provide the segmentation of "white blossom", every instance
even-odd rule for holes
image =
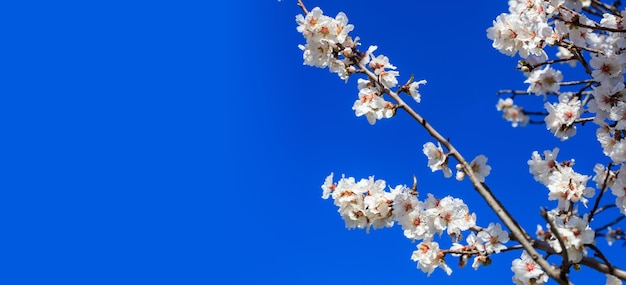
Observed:
[[[591,187],[587,187],[586,184],[591,177],[574,172],[571,167],[561,167],[558,171],[554,171],[550,174],[547,187],[550,191],[548,198],[548,200],[558,200],[558,208],[565,210],[569,207],[570,203],[582,202],[585,207],[588,200],[587,197],[592,197],[595,193],[595,189]]]
[[[355,112],[355,116],[359,117],[365,115],[368,121],[371,125],[375,124],[377,120],[384,118],[390,118],[394,115],[393,104],[384,100],[377,89],[362,82],[370,82],[362,79],[361,78],[359,86],[359,99],[356,100],[352,108]]]
[[[514,104],[511,98],[505,99],[499,99],[498,104],[497,102],[496,108],[498,111],[502,111],[503,113],[502,117],[506,120],[511,122],[513,127],[517,127],[518,125],[522,126],[526,126],[530,119],[524,112],[522,108]]]
[[[411,257],[413,261],[417,262],[417,267],[424,272],[428,274],[428,276],[438,267],[444,270],[446,274],[451,275],[452,271],[450,267],[446,264],[444,258],[443,260],[443,255],[440,255],[440,250],[438,242],[429,241],[425,241],[417,245],[417,250],[414,251]]]
[[[479,155],[470,162],[470,166],[474,175],[478,180],[478,181],[483,182],[485,181],[485,177],[489,175],[491,170],[490,166],[486,164],[487,161],[487,157],[483,155]]]
[[[398,192],[391,192],[385,191],[386,183],[384,180],[374,180],[373,175],[367,179],[362,179],[358,182],[352,177],[347,178],[344,176],[336,183],[332,182],[333,174],[331,173],[326,179],[322,186],[323,192],[323,197],[332,197],[336,206],[348,229],[365,229],[367,232],[372,227],[376,229],[393,226],[394,222],[392,212],[391,204]]]
[[[436,146],[431,142],[427,142],[423,147],[423,153],[427,156],[428,160],[428,165],[431,169],[433,173],[438,170],[442,170],[444,174],[444,177],[448,178],[452,176],[452,172],[448,165],[448,156],[442,149],[440,143]]]
[[[477,235],[477,239],[484,244],[484,250],[488,253],[498,253],[502,250],[506,249],[505,243],[509,241],[509,236],[507,232],[502,229],[500,223],[490,223],[487,229],[480,231]]]
[[[419,81],[414,82],[416,81],[410,83],[408,88],[409,94],[415,101],[419,103],[421,100],[421,95],[418,90],[419,86],[427,83],[426,80],[421,80]]]
[[[576,134],[576,127],[574,124],[580,117],[582,111],[581,102],[578,97],[565,93],[559,95],[559,102],[554,104],[546,103],[544,105],[549,114],[544,119],[547,129],[551,131],[554,135],[562,140],[567,140]]]
[[[528,253],[525,250],[522,254],[520,259],[513,260],[511,269],[514,273],[513,282],[518,285],[537,285],[546,283],[548,281],[548,277],[537,263],[535,263]]]
[[[559,152],[559,148],[555,148],[551,151],[545,150],[541,156],[536,150],[532,154],[531,160],[528,161],[529,168],[529,172],[534,175],[534,179],[540,182],[545,185],[547,185],[549,181],[549,177],[551,173],[555,170],[558,165],[556,158]]]
[[[558,91],[563,78],[561,71],[553,69],[549,65],[542,69],[536,69],[529,73],[528,79],[523,82],[529,84],[527,92],[536,94],[537,95],[544,95],[550,93],[554,93]]]
[[[595,56],[589,61],[589,65],[593,68],[592,75],[595,80],[602,82],[621,75],[624,67],[625,59],[624,55],[604,55],[600,54]]]
[[[595,231],[589,227],[586,214],[582,216],[564,214],[559,209],[555,209],[547,212],[549,218],[553,221],[560,236],[565,245],[568,255],[569,260],[574,263],[579,263],[587,252],[584,245],[593,243],[595,239]],[[547,230],[541,237],[550,244],[555,251],[560,253],[563,250],[559,241],[555,235],[549,234]],[[556,230],[547,225],[548,229],[552,231]]]

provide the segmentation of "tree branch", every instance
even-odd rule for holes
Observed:
[[[562,280],[560,270],[552,267],[534,248],[530,237],[508,211],[502,205],[498,199],[496,199],[492,192],[486,184],[479,181],[475,175],[471,167],[467,161],[455,147],[420,115],[415,111],[396,93],[384,87],[385,92],[397,103],[398,107],[406,112],[414,119],[435,139],[449,150],[449,155],[455,158],[462,166],[464,171],[469,178],[474,188],[480,195],[494,212],[509,229],[535,262],[552,278],[561,284],[570,284],[566,280]],[[360,68],[373,82],[377,82],[381,86],[376,75],[360,63],[356,57],[351,57],[352,63]]]

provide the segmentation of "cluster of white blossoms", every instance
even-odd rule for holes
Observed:
[[[452,176],[452,171],[448,166],[448,154],[444,152],[439,142],[436,147],[433,142],[428,142],[423,145],[422,151],[426,155],[428,160],[427,164],[433,172],[440,170],[443,170],[444,177],[448,178]],[[470,162],[470,167],[474,175],[479,182],[484,182],[486,176],[490,175],[491,167],[486,164],[487,160],[487,157],[483,155],[479,155]],[[456,166],[457,171],[456,175],[456,179],[460,181],[467,175],[463,169],[462,165],[458,164]]]
[[[613,172],[600,164],[596,164],[594,180],[598,189],[610,189],[615,197],[615,204],[622,214],[626,214],[626,171],[624,164],[626,160],[626,94],[624,80],[624,69],[626,65],[626,35],[624,23],[625,10],[617,11],[617,7],[592,5],[592,1],[556,0],[511,0],[508,13],[500,14],[487,31],[487,37],[493,40],[493,47],[510,57],[518,54],[522,59],[520,67],[527,79],[526,94],[543,95],[544,102],[548,100],[548,95],[555,94],[556,101],[543,103],[547,113],[543,119],[548,130],[563,141],[576,135],[576,124],[592,120],[598,126],[596,136],[602,147],[603,153],[610,158],[613,166],[620,166],[620,170]],[[563,241],[570,262],[579,262],[585,253],[585,244],[594,244],[595,232],[589,228],[587,216],[576,214],[576,203],[580,202],[586,207],[589,199],[596,195],[596,189],[586,186],[591,177],[573,171],[574,160],[557,162],[558,148],[541,154],[535,151],[528,163],[534,178],[549,189],[548,200],[558,200],[557,208],[547,213],[557,227],[544,232],[539,226],[538,235],[560,253]],[[515,273],[513,280],[516,284],[542,284],[548,279],[529,258],[523,258],[514,262],[512,269]],[[504,113],[503,117],[512,122],[513,126],[522,125],[519,113],[541,115],[541,112],[525,112],[510,99],[500,99],[495,108]],[[565,62],[576,68],[576,62],[581,62],[590,78],[564,83],[561,71],[554,69],[554,62]],[[549,60],[546,50],[548,46],[558,47],[557,59]],[[609,229],[606,234],[608,243],[612,242],[617,231]],[[607,275],[607,284],[622,284],[615,277]],[[554,235],[554,231],[558,232],[561,241]],[[562,91],[566,85],[572,91]],[[591,20],[586,13],[594,14]]]
[[[562,242],[564,243],[569,261],[573,263],[577,263],[581,261],[583,257],[587,253],[584,244],[593,244],[595,239],[595,231],[589,227],[587,215],[580,216],[576,213],[566,213],[559,210],[555,209],[546,213],[548,218],[553,221]],[[558,253],[562,252],[562,248],[559,240],[553,232],[555,231],[548,223],[547,228],[549,229],[544,231],[542,227],[538,225],[536,235],[541,239],[549,243],[554,250]]]
[[[538,95],[545,95],[549,93],[555,93],[559,90],[563,77],[561,71],[554,69],[548,65],[541,69],[536,69],[528,73],[528,78],[523,82],[530,84],[526,92],[532,93]]]
[[[524,1],[526,0],[516,1],[509,1],[509,13],[500,14],[493,22],[493,26],[487,29],[487,37],[493,41],[492,46],[504,54],[511,56],[518,54],[523,58],[533,55],[543,59],[548,59],[543,47],[548,44],[553,44],[558,38],[558,36],[548,23],[550,16],[554,11],[554,7],[547,1],[538,0]]]
[[[493,41],[493,47],[505,54],[523,58],[518,67],[526,75],[527,90],[511,92],[514,96],[528,94],[543,95],[545,112],[528,112],[513,103],[513,98],[500,99],[495,107],[514,127],[527,125],[531,121],[528,115],[546,115],[543,119],[548,130],[563,141],[576,135],[576,124],[593,120],[599,127],[596,134],[604,152],[611,160],[610,166],[622,166],[615,172],[597,163],[593,180],[601,191],[610,189],[615,197],[615,204],[622,214],[626,215],[626,103],[626,87],[624,81],[624,69],[626,65],[626,28],[623,23],[626,10],[618,12],[617,6],[602,6],[590,0],[509,0],[509,12],[498,16],[487,31],[487,37]],[[474,269],[491,263],[490,255],[511,249],[505,245],[509,240],[509,233],[499,224],[491,222],[487,228],[476,227],[476,216],[461,199],[451,197],[437,198],[431,194],[419,201],[417,190],[403,185],[388,187],[385,181],[371,177],[359,180],[343,176],[335,183],[331,172],[322,186],[322,199],[332,198],[347,229],[378,229],[400,225],[406,238],[419,242],[411,257],[419,269],[429,275],[438,267],[449,275],[452,271],[445,261],[446,255],[458,256],[463,267],[472,256]],[[348,35],[354,28],[342,12],[333,17],[325,16],[320,8],[316,7],[306,14],[296,16],[297,30],[306,38],[306,44],[298,46],[303,50],[304,64],[328,69],[346,81],[353,74],[364,74],[367,78],[358,80],[358,97],[352,107],[357,117],[365,116],[371,125],[384,118],[391,118],[400,106],[384,99],[386,94],[392,97],[404,93],[421,103],[419,87],[427,81],[413,81],[413,77],[403,85],[399,85],[397,69],[386,56],[374,54],[378,46],[371,46],[364,52],[358,50],[359,40]],[[592,177],[573,171],[574,160],[557,162],[558,148],[540,153],[535,151],[528,162],[530,174],[549,189],[548,200],[557,200],[557,207],[545,213],[547,230],[537,226],[537,236],[573,263],[580,263],[587,252],[585,247],[595,243],[596,232],[589,227],[592,215],[578,215],[578,201],[585,207],[597,191],[586,184]],[[513,283],[528,285],[545,284],[549,276],[524,250],[522,256],[512,262]],[[429,141],[421,147],[428,160],[427,165],[433,172],[441,170],[446,178],[452,177],[453,172],[449,165],[449,158],[457,156],[442,149],[442,140],[436,144]],[[482,183],[491,171],[485,155],[479,155],[469,163],[457,164],[455,178],[460,181],[470,174],[475,183]],[[564,82],[562,72],[553,67],[558,62],[583,67],[590,78],[578,81]],[[605,235],[609,245],[618,239],[626,239],[622,230],[609,227]],[[436,240],[445,234],[452,239],[452,247],[444,250]],[[558,48],[557,59],[548,59],[547,47]],[[606,284],[621,284],[620,279],[608,274]],[[583,14],[590,13],[595,21]],[[464,236],[466,244],[459,243]]]
[[[354,177],[343,177],[334,183],[332,172],[321,187],[323,191],[322,199],[332,198],[345,224],[347,229],[365,229],[367,233],[371,228],[376,229],[390,227],[397,223],[402,227],[405,237],[413,241],[421,241],[410,258],[418,263],[418,268],[429,275],[438,267],[444,270],[447,274],[451,274],[452,270],[446,263],[444,257],[448,253],[454,256],[462,256],[466,259],[472,255],[476,255],[473,268],[490,263],[489,254],[498,253],[507,247],[503,244],[509,241],[508,233],[502,229],[501,225],[492,223],[485,229],[480,229],[477,233],[471,232],[467,238],[468,245],[460,245],[458,241],[463,232],[476,227],[476,215],[470,212],[463,200],[449,196],[440,199],[428,193],[426,200],[419,200],[417,191],[401,184],[388,190],[384,180],[376,180],[372,177],[357,182]],[[444,232],[455,244],[448,250],[441,250],[435,239],[443,236]]]
[[[460,256],[460,265],[463,266],[466,264],[469,255],[462,253],[470,251],[479,252],[475,256],[472,266],[475,270],[481,265],[488,265],[491,263],[490,254],[495,253],[499,253],[507,248],[504,244],[509,241],[508,233],[502,229],[501,225],[497,223],[490,223],[488,227],[478,232],[477,234],[473,232],[468,235],[466,239],[467,245],[459,244],[461,243],[454,243],[450,250],[453,256]]]
[[[394,226],[394,221],[391,215],[391,202],[394,200],[395,192],[389,192],[385,191],[387,183],[383,180],[376,180],[372,177],[356,182],[354,178],[349,178],[343,177],[336,183],[333,182],[333,174],[331,173],[326,179],[322,186],[323,192],[322,198],[325,199],[332,197],[335,205],[339,207],[338,211],[345,222],[348,229],[364,229],[369,232],[371,226],[375,229]]]
[[[589,6],[590,2],[554,0],[550,1],[538,0],[509,1],[509,13],[500,14],[487,31],[487,37],[493,40],[493,47],[505,54],[512,56],[519,54],[529,64],[538,65],[548,60],[548,56],[544,49],[547,45],[554,45],[569,38],[575,43],[585,43],[586,33],[576,27],[567,25],[562,21],[553,21],[553,17],[573,18],[575,12]],[[576,129],[574,124],[582,112],[582,107],[579,98],[569,95],[568,100],[560,97],[557,103],[545,103],[545,107],[549,113],[544,119],[549,130],[564,141],[574,135]],[[522,69],[527,78],[524,82],[529,84],[526,91],[531,94],[544,95],[544,100],[548,99],[545,94],[558,94],[563,78],[561,71],[554,69],[548,64],[542,69],[536,68],[532,70]],[[508,102],[500,100],[496,106],[498,110],[505,112],[503,117],[512,122],[515,128],[518,121],[528,122],[528,117],[518,115],[520,108],[512,108],[512,101]],[[574,53],[565,48],[560,48],[557,56],[566,59],[571,59],[575,57]],[[587,19],[583,17],[581,21],[586,24]]]
[[[624,88],[623,78],[621,75],[619,78],[609,79],[601,85],[594,88],[594,99],[590,100],[588,105],[590,111],[596,113],[595,122],[600,126],[596,132],[596,136],[602,147],[604,154],[611,158],[614,163],[621,163],[626,162],[626,140],[624,140],[626,132],[626,96],[626,92]]]
[[[513,127],[517,127],[519,125],[523,127],[528,123],[530,119],[524,112],[523,108],[519,107],[520,106],[514,104],[513,99],[509,98],[504,99],[499,99],[499,100],[496,106],[496,109],[503,112],[503,118],[506,120],[511,122]]]
[[[589,197],[595,196],[595,189],[586,185],[588,181],[592,177],[575,172],[572,167],[574,163],[574,160],[559,162],[556,159],[560,148],[555,148],[553,151],[545,150],[541,156],[536,150],[532,155],[531,159],[528,162],[529,168],[529,172],[534,175],[534,179],[546,186],[549,190],[548,200],[557,200],[558,204],[557,209],[567,211],[572,203],[581,202],[585,207]]]
[[[348,47],[348,51],[355,44],[348,33],[354,29],[353,25],[348,24],[348,20],[345,14],[341,12],[334,18],[323,15],[321,8],[317,7],[309,12],[306,16],[300,15],[296,15],[297,30],[306,38],[306,45],[299,45],[300,49],[304,51],[304,64],[317,67],[324,68],[329,67],[330,71],[338,74],[343,79],[347,79],[349,72],[347,67],[351,65],[343,60],[338,59],[337,55],[341,47]]]
[[[366,68],[373,75],[370,79],[358,79],[358,98],[354,103],[352,108],[357,117],[365,116],[370,124],[375,124],[377,120],[394,117],[395,111],[394,104],[384,99],[383,95],[391,89],[397,87],[399,73],[386,56],[382,55],[375,56],[373,52],[377,49],[377,46],[370,46],[365,53],[357,50],[359,45],[358,38],[353,38],[347,34],[354,29],[353,25],[349,24],[347,16],[341,12],[334,18],[324,15],[320,7],[314,7],[306,16],[296,15],[297,29],[306,39],[306,44],[298,46],[303,52],[304,64],[321,68],[328,67],[331,72],[338,74],[340,78],[347,81],[352,74],[362,72]],[[408,83],[400,89],[408,94],[417,102],[421,102],[421,95],[418,89],[420,85],[425,84],[425,79]]]
[[[603,149],[604,154],[611,158],[614,163],[621,163],[626,162],[626,140],[624,140],[624,133],[626,133],[626,100],[624,88],[624,80],[623,71],[626,64],[626,54],[618,54],[598,55],[592,58],[590,64],[594,69],[592,73],[593,78],[598,82],[598,86],[593,86],[593,98],[588,105],[589,110],[596,115],[594,122],[599,125],[596,134],[597,138]],[[622,48],[626,47],[623,36],[622,41],[614,46],[605,46],[606,49]]]
[[[598,184],[597,187],[601,189],[610,189],[612,194],[615,196],[615,204],[622,214],[626,215],[626,165],[622,164],[617,172],[610,171],[600,164],[596,164],[594,168],[595,173],[594,180]]]
[[[442,253],[438,243],[433,241],[426,240],[417,245],[417,249],[412,254],[411,259],[416,262],[419,269],[428,274],[428,277],[436,268],[440,268],[443,270],[449,275],[452,273],[452,269],[445,263],[444,256]]]
[[[575,122],[579,119],[582,112],[582,103],[578,97],[571,93],[561,93],[558,98],[558,103],[552,103],[546,102],[544,105],[549,114],[544,119],[547,129],[551,131],[554,135],[564,141],[576,134],[576,129]]]
[[[359,95],[358,93],[359,99],[355,101],[352,109],[354,110],[357,117],[365,115],[370,124],[375,124],[376,120],[384,118],[391,118],[394,114],[394,104],[383,99],[380,89],[372,81],[359,78],[358,81]]]
[[[577,133],[575,124],[582,121],[580,116],[586,113],[595,115],[591,118],[598,125],[597,138],[603,148],[604,154],[611,158],[614,163],[626,163],[626,98],[624,88],[624,69],[626,65],[626,34],[623,22],[626,10],[606,9],[596,13],[591,18],[587,16],[592,1],[556,0],[511,0],[509,4],[509,12],[501,14],[493,22],[493,26],[487,29],[487,37],[493,41],[492,46],[504,54],[511,56],[518,55],[524,59],[521,69],[527,77],[526,81],[529,85],[526,91],[530,94],[540,95],[553,94],[559,95],[557,102],[547,102],[543,105],[549,113],[544,119],[548,130],[562,140],[567,140]],[[591,78],[569,86],[581,85],[575,92],[560,92],[563,82],[563,74],[551,66],[546,49],[551,46],[558,48],[555,61],[568,62],[573,68],[577,61],[581,61]],[[520,108],[513,108],[512,102],[499,101],[496,109],[504,112],[503,118],[511,121],[515,127],[527,117],[522,116],[518,120]],[[582,94],[589,95],[584,100]]]

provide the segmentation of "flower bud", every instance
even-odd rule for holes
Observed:
[[[456,175],[455,176],[456,180],[461,181],[465,178],[465,172],[461,171],[457,171]]]
[[[342,55],[346,56],[344,57],[349,57],[353,56],[353,53],[352,48],[348,47],[347,47],[342,51]]]

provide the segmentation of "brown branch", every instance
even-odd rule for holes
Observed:
[[[538,111],[529,111],[523,110],[523,114],[528,115],[529,115],[546,116],[550,114],[548,112]]]
[[[540,212],[542,217],[547,221],[550,227],[550,230],[556,238],[561,248],[562,262],[560,276],[563,280],[567,280],[567,274],[569,270],[570,265],[568,253],[563,239],[559,232],[557,227],[553,220],[549,218],[547,212],[545,208],[541,208]]]
[[[549,60],[539,63],[535,65],[531,65],[524,61],[524,64],[522,64],[530,69],[527,71],[531,71],[537,68],[542,66],[551,64],[555,63],[566,62],[573,60],[576,60],[575,56],[570,58],[565,58]]]
[[[595,30],[599,30],[603,31],[619,33],[625,33],[626,31],[626,30],[622,29],[618,29],[601,26],[597,25],[597,24],[593,26],[581,23],[577,21],[566,20],[563,18],[559,16],[553,16],[553,19],[561,21],[565,23],[580,27],[587,28]]]
[[[596,232],[598,232],[607,228],[611,226],[616,224],[625,218],[626,218],[626,216],[622,215],[621,215],[613,221],[600,227],[596,229],[593,230]]]
[[[444,250],[440,251],[445,255],[446,254],[455,254],[471,256],[480,254],[483,255],[488,256],[492,254],[487,254],[478,250],[474,249],[470,249],[472,250]],[[514,245],[500,250],[500,252],[512,251],[513,250],[523,249],[523,245]]]
[[[604,206],[603,206],[599,208],[599,209],[595,211],[595,214],[598,214],[608,209],[616,207],[618,207],[614,204],[609,204]]]
[[[611,274],[622,280],[626,281],[626,271],[623,270],[616,267],[610,267],[607,265],[594,258],[586,256],[583,257],[579,264],[583,265],[605,274]],[[533,242],[534,246],[538,249],[544,251],[549,254],[558,254],[547,242],[540,240],[535,239]],[[511,239],[516,241],[515,236],[510,235]]]
[[[603,253],[594,245],[592,244],[588,244],[584,245],[594,250],[595,252],[594,256],[596,256],[603,260],[605,265],[608,267],[609,273],[609,274],[613,274],[614,268]]]
[[[600,11],[602,10],[596,7],[592,7],[596,9],[594,10],[588,7],[585,8],[583,8],[583,12],[584,11],[591,15],[594,15],[601,18],[602,16],[603,11]]]
[[[503,89],[497,91],[496,96],[500,96],[502,94],[511,94],[510,98],[513,99],[517,96],[520,95],[527,95],[540,96],[528,91],[520,90]],[[544,95],[550,95],[557,96],[560,94],[552,92],[549,92]]]
[[[307,9],[302,1],[303,0],[298,0],[297,4],[301,9],[304,13],[305,15],[309,13]]]
[[[583,257],[583,258],[579,264],[584,265],[602,273],[606,274],[610,274],[613,275],[621,280],[626,280],[626,271],[618,269],[619,268],[613,267],[609,267],[608,265],[601,262],[593,258],[589,257]]]
[[[587,84],[591,83],[592,84],[596,82],[596,81],[592,79],[589,79],[587,80],[571,81],[567,82],[562,82],[558,84],[561,86],[569,86],[583,84]]]
[[[600,54],[603,52],[602,51],[589,48],[585,47],[576,46],[571,42],[564,40],[559,41],[556,45],[567,49],[571,51],[576,59],[577,60],[582,64],[587,74],[590,75],[592,74],[592,71],[588,63],[584,57],[581,52],[583,50],[594,53]]]
[[[619,0],[614,3],[613,5],[609,5],[600,1],[596,0],[592,0],[592,6],[596,7],[598,10],[600,7],[606,10],[606,12],[610,12],[612,14],[616,16],[621,17],[620,11],[616,8],[620,5]]]

